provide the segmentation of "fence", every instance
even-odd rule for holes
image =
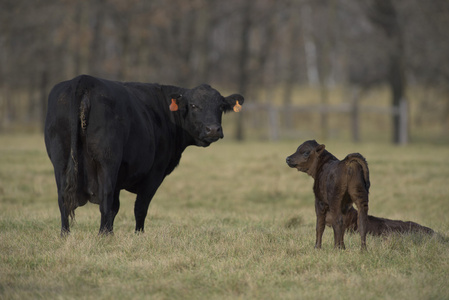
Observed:
[[[393,116],[398,116],[399,120],[398,126],[399,144],[407,144],[409,139],[408,134],[408,104],[406,99],[401,99],[399,107],[385,107],[369,105],[359,105],[358,100],[351,103],[344,103],[336,105],[296,105],[278,106],[271,104],[245,103],[245,111],[252,113],[257,113],[258,116],[267,116],[267,135],[270,140],[279,140],[281,135],[281,124],[280,120],[282,115],[288,124],[289,115],[298,114],[308,114],[313,113],[321,115],[321,126],[326,127],[326,116],[337,113],[346,115],[350,118],[351,128],[351,136],[353,141],[358,142],[360,139],[360,113],[379,114]],[[322,131],[326,131],[327,128],[322,128]]]

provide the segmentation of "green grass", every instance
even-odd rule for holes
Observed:
[[[180,165],[163,183],[150,206],[145,234],[133,234],[134,224],[133,208],[134,195],[122,191],[121,209],[116,219],[114,236],[98,236],[100,217],[98,206],[89,204],[76,210],[76,220],[70,236],[64,239],[59,237],[60,223],[52,166],[46,155],[42,137],[38,135],[0,136],[0,299],[107,299],[236,299],[449,299],[449,243],[445,237],[449,236],[449,184],[449,146],[420,144],[400,147],[383,144],[357,144],[330,142],[326,148],[340,158],[351,152],[360,152],[367,158],[371,174],[370,214],[394,219],[411,220],[435,229],[440,236],[429,237],[416,234],[396,235],[385,238],[368,237],[368,253],[360,252],[360,238],[356,235],[345,235],[347,251],[333,250],[333,235],[330,227],[325,230],[322,251],[314,250],[315,228],[314,201],[311,178],[286,166],[285,157],[294,152],[301,141],[235,143],[226,139],[206,148],[187,148]]]

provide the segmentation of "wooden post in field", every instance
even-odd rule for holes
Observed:
[[[47,89],[48,81],[48,73],[45,69],[41,74],[40,91],[39,101],[40,107],[40,119],[42,131],[44,128],[47,109],[47,99],[48,93]]]
[[[409,139],[408,132],[408,103],[407,101],[403,96],[400,100],[398,109],[399,125],[399,144],[403,145],[407,144]]]
[[[279,127],[278,129],[279,122],[278,117],[279,113],[277,107],[274,107],[276,106],[270,104],[268,107],[269,121],[270,139],[273,141],[275,141],[279,139]]]
[[[360,93],[359,89],[354,88],[353,91],[352,96],[351,117],[351,126],[352,136],[353,142],[357,142],[356,143],[360,141],[360,130],[359,105],[359,97]]]

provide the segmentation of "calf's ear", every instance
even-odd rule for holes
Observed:
[[[244,101],[244,97],[242,95],[238,94],[233,94],[229,96],[224,98],[225,100],[225,109],[223,110],[227,111],[234,110],[235,112],[239,112],[241,109],[241,105],[242,105]]]
[[[325,145],[323,144],[318,145],[315,149],[316,153],[319,155],[321,155],[323,152],[325,148]]]

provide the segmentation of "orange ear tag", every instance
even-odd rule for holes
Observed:
[[[169,107],[170,109],[170,111],[177,111],[178,109],[178,105],[176,103],[175,99],[171,99],[171,103]]]
[[[236,103],[233,108],[234,112],[240,112],[242,108],[238,101],[236,101]]]

